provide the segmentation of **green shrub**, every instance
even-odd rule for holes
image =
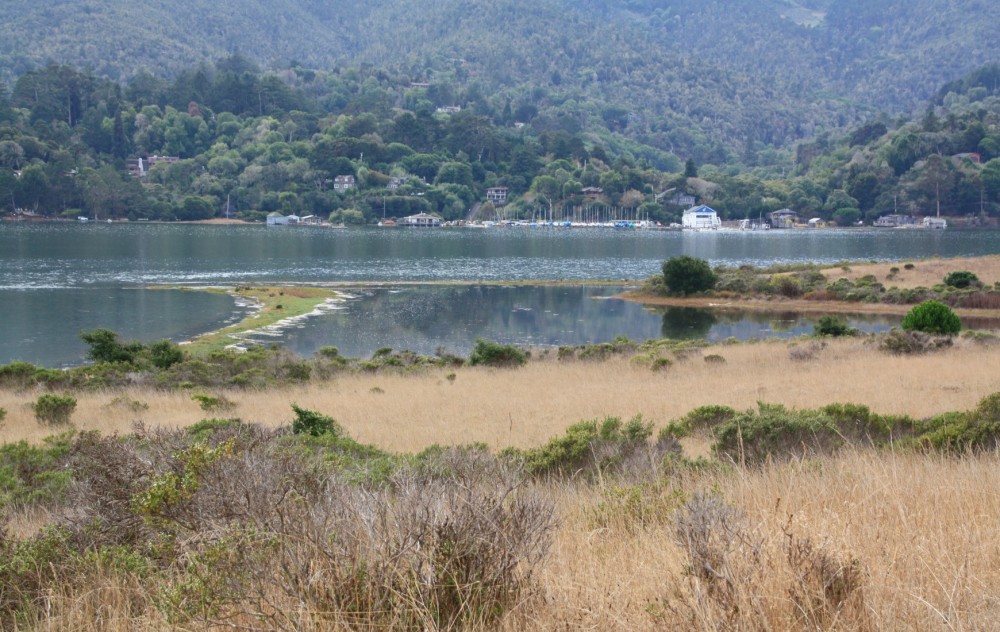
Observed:
[[[198,402],[202,411],[210,412],[230,410],[236,406],[236,403],[221,395],[217,396],[213,396],[202,394],[193,394],[190,399]]]
[[[705,260],[684,255],[670,258],[662,265],[663,279],[670,294],[682,296],[711,290],[716,284],[718,277]]]
[[[653,359],[649,367],[654,371],[665,371],[671,367],[673,363],[669,358],[663,357],[658,357]]]
[[[213,434],[223,431],[239,428],[244,423],[238,418],[228,418],[224,419],[216,418],[203,419],[185,428],[186,434],[195,442],[200,442],[207,441]]]
[[[705,405],[692,410],[683,417],[672,422],[661,431],[661,437],[668,434],[677,437],[687,436],[696,431],[709,431],[737,416],[737,411],[729,406],[719,405]]]
[[[337,435],[343,434],[343,429],[337,422],[330,417],[311,410],[303,409],[292,403],[292,408],[296,416],[292,423],[292,430],[293,434],[307,434],[315,437],[326,434]]]
[[[149,347],[149,352],[150,360],[155,367],[162,370],[168,369],[169,367],[184,360],[183,352],[179,346],[168,340],[162,340],[152,343]]]
[[[771,284],[774,293],[787,298],[795,298],[801,296],[804,292],[801,284],[798,279],[792,276],[782,275],[774,278]]]
[[[857,331],[848,327],[846,322],[836,317],[827,315],[820,318],[818,322],[814,325],[814,336],[829,336],[836,337],[852,335]]]
[[[515,367],[524,365],[527,361],[527,354],[516,346],[487,341],[483,339],[477,339],[473,351],[469,357],[469,364],[474,366],[479,365],[498,367]]]
[[[916,306],[907,313],[901,324],[902,328],[909,331],[918,331],[931,334],[950,335],[957,334],[961,328],[961,321],[951,308],[936,300],[928,300]]]
[[[981,285],[980,281],[976,275],[969,271],[953,271],[946,275],[943,281],[945,285],[961,289],[973,286],[977,287]]]
[[[123,343],[115,332],[105,329],[96,329],[94,330],[81,332],[80,338],[91,347],[87,353],[88,358],[98,363],[106,362],[107,363],[120,362],[132,364],[136,361],[137,354],[143,350],[143,345],[133,342]]]
[[[39,423],[50,425],[61,425],[68,424],[77,404],[77,400],[71,396],[62,396],[54,394],[43,394],[31,405],[36,418]]]
[[[605,471],[620,465],[640,449],[648,445],[648,440],[652,433],[652,423],[646,422],[639,415],[623,425],[619,417],[608,417],[599,422],[595,420],[580,422],[569,427],[563,436],[554,438],[543,446],[524,450],[508,449],[505,454],[523,461],[526,472],[532,475],[575,475],[581,472],[591,474]]]
[[[22,507],[51,504],[62,500],[72,480],[73,471],[66,467],[66,457],[69,452],[73,434],[73,430],[58,435],[45,438],[40,445],[32,445],[24,441],[0,445],[0,514],[7,507],[14,505]]]
[[[799,457],[811,454],[829,453],[843,445],[844,441],[837,431],[829,417],[816,411],[787,410],[784,406],[760,402],[756,411],[751,410],[739,413],[716,428],[717,443],[712,447],[719,458],[749,465],[762,463],[769,457]]]
[[[879,349],[890,353],[910,355],[920,354],[951,346],[952,342],[951,336],[935,336],[918,331],[909,331],[894,329],[879,339]]]
[[[341,356],[338,348],[333,346],[323,346],[316,352],[318,356],[329,359],[338,359],[344,357]]]
[[[920,445],[940,450],[961,453],[970,451],[996,450],[1000,445],[1000,393],[994,393],[982,399],[975,410],[958,413],[945,413],[926,422],[925,431],[917,440]]]

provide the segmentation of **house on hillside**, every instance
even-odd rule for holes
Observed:
[[[355,176],[351,175],[339,175],[334,178],[334,191],[345,191],[356,187],[356,183]]]
[[[499,186],[501,187],[492,187],[487,189],[486,194],[486,200],[494,204],[494,206],[502,206],[506,204],[509,191],[508,187]]]
[[[170,164],[176,163],[180,160],[180,156],[165,156],[154,155],[147,157],[130,158],[126,160],[126,170],[129,175],[137,177],[145,177],[151,167],[159,163]]]
[[[386,189],[391,190],[396,190],[405,184],[406,181],[405,178],[399,177],[392,177],[386,185]]]
[[[688,208],[693,207],[697,201],[695,196],[684,192],[676,192],[664,201],[668,204]]]
[[[791,228],[797,223],[799,222],[799,214],[796,212],[786,208],[769,213],[769,220],[771,227],[776,229]]]
[[[721,225],[721,221],[716,211],[705,205],[701,205],[685,210],[682,216],[682,228],[687,229],[705,230],[708,229],[718,229]]]
[[[603,194],[603,188],[597,187],[584,187],[581,192],[586,200],[593,201],[597,201]]]

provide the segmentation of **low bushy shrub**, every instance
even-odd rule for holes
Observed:
[[[961,321],[951,308],[936,300],[928,300],[916,306],[907,313],[901,324],[903,329],[909,331],[917,331],[930,334],[949,335],[957,334],[961,329]]]
[[[836,337],[852,335],[857,331],[847,326],[847,322],[833,316],[827,315],[821,317],[814,326],[814,336],[827,336]]]
[[[579,474],[598,475],[619,469],[636,454],[649,447],[648,440],[652,433],[652,423],[644,421],[640,415],[623,424],[619,417],[608,417],[601,421],[593,420],[581,422],[570,426],[562,436],[554,438],[543,446],[525,450],[507,449],[504,456],[522,462],[528,474],[538,476],[543,475],[574,476]]]
[[[42,424],[51,425],[63,425],[68,424],[77,404],[76,398],[67,395],[63,396],[48,393],[42,395],[31,405],[37,421]]]
[[[946,275],[943,280],[944,284],[948,286],[961,289],[971,287],[977,287],[981,285],[979,278],[973,273],[969,271],[953,271]]]
[[[301,408],[292,403],[292,408],[295,413],[295,418],[292,422],[292,430],[293,434],[307,434],[315,437],[326,434],[337,435],[343,434],[343,428],[334,420],[330,417],[317,412]]]
[[[926,422],[924,430],[918,441],[920,445],[946,451],[961,453],[969,451],[997,450],[1000,446],[1000,393],[994,393],[982,399],[974,410],[957,413],[947,413],[933,418]]]
[[[759,402],[757,409],[737,413],[715,428],[714,435],[716,439],[713,450],[719,458],[747,465],[755,465],[774,458],[799,458],[833,453],[845,445],[866,446],[878,446],[904,438],[915,436],[920,431],[917,422],[905,416],[882,416],[871,412],[867,407],[850,404],[833,405],[814,410],[801,410],[789,409],[781,405]]]
[[[879,338],[879,349],[890,353],[904,355],[925,353],[952,346],[952,340],[950,336],[935,336],[918,331],[910,331],[894,329]]]
[[[66,466],[66,458],[72,442],[73,431],[45,438],[39,445],[32,445],[25,441],[0,445],[0,515],[8,507],[15,505],[22,508],[43,505],[49,505],[62,499],[72,480],[72,472]]]
[[[661,436],[670,435],[677,437],[687,436],[694,432],[710,432],[720,425],[728,421],[737,415],[737,411],[729,406],[719,405],[705,405],[692,410],[683,417],[672,422],[660,432]]]
[[[469,364],[473,366],[478,365],[496,367],[515,367],[524,365],[527,361],[527,353],[515,346],[487,341],[483,339],[477,339],[473,350],[469,357]]]
[[[223,395],[213,396],[202,394],[193,394],[190,399],[198,402],[201,409],[207,412],[225,411],[235,408],[236,403],[230,400]]]

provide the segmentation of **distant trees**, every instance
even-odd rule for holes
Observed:
[[[573,213],[585,205],[667,222],[677,220],[678,207],[658,193],[670,190],[692,194],[716,208],[725,219],[756,217],[783,208],[845,224],[891,212],[928,213],[940,206],[943,214],[999,213],[1000,204],[1000,99],[978,83],[965,94],[951,93],[917,122],[880,119],[862,124],[842,138],[826,133],[798,147],[795,171],[790,153],[757,140],[740,149],[703,134],[670,111],[655,121],[643,119],[641,110],[610,105],[597,97],[577,100],[540,88],[493,97],[474,82],[463,83],[460,72],[425,86],[408,76],[373,67],[311,72],[300,67],[260,73],[249,59],[234,56],[181,71],[171,82],[142,74],[125,87],[83,71],[53,64],[19,77],[9,100],[0,90],[0,210],[22,208],[49,215],[81,213],[97,217],[205,219],[227,210],[247,216],[303,210],[323,216],[347,207],[361,213],[365,221],[426,211],[451,219],[463,218],[492,185],[508,187],[507,216],[530,214],[540,203],[553,213]],[[144,178],[126,175],[126,159],[146,158]],[[767,117],[758,112],[756,137],[767,136]],[[461,111],[435,112],[436,102],[461,105]],[[661,142],[689,157],[684,161],[656,147]],[[622,71],[604,64],[594,73],[614,77]],[[155,155],[179,157],[151,167],[147,158]],[[337,176],[355,176],[353,188],[333,181]],[[984,164],[959,152],[981,149]],[[603,189],[587,198],[581,193],[584,186]],[[597,124],[622,130],[611,136]],[[563,73],[564,87],[576,81]],[[704,104],[706,117],[717,106]]]

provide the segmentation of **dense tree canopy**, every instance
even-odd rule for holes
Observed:
[[[879,118],[837,136],[825,132],[789,152],[774,153],[768,166],[751,167],[740,162],[703,163],[673,155],[655,164],[638,148],[540,115],[523,126],[510,107],[494,111],[469,92],[475,108],[422,108],[426,95],[456,99],[462,90],[442,85],[437,91],[376,68],[344,70],[334,73],[297,69],[281,73],[258,72],[237,56],[180,73],[172,82],[142,76],[123,86],[78,69],[54,65],[22,75],[0,105],[0,211],[20,209],[51,216],[110,218],[205,219],[226,213],[256,220],[273,211],[365,222],[429,211],[448,219],[544,216],[554,218],[646,218],[663,222],[677,221],[689,197],[712,206],[728,219],[753,218],[788,207],[804,218],[817,217],[849,224],[891,213],[996,216],[1000,202],[1000,98],[972,79],[925,108],[918,120]],[[507,205],[483,204],[490,187],[507,187]],[[399,108],[399,94],[416,109]],[[349,188],[338,184],[343,177],[355,178]]]

